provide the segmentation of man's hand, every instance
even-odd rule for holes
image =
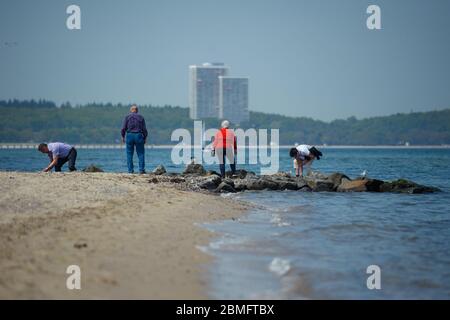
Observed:
[[[58,157],[55,157],[52,161],[46,168],[41,171],[45,172],[48,172],[56,165],[58,161]]]

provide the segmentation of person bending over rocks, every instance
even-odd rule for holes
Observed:
[[[296,177],[303,176],[303,166],[311,164],[315,159],[319,160],[323,153],[321,152],[313,146],[302,144],[290,149],[289,155],[294,159],[294,167],[296,171]]]

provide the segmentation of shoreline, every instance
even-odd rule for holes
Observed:
[[[148,174],[143,176],[112,173],[64,173],[58,174],[7,172],[0,172],[0,298],[5,299],[208,299],[208,283],[205,272],[213,257],[197,249],[209,243],[214,234],[200,226],[202,223],[235,218],[243,214],[249,207],[234,200],[199,192],[185,191],[164,183],[156,185],[149,182]],[[67,266],[76,264],[81,268],[81,290],[67,290]]]

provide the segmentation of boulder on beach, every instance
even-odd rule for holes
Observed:
[[[277,183],[269,178],[265,177],[262,177],[262,178],[251,180],[247,187],[248,190],[279,190],[279,187]]]
[[[209,170],[206,172],[206,176],[217,175],[215,176],[219,176],[221,175],[217,172],[213,170]]]
[[[231,185],[225,182],[221,182],[217,188],[216,187],[215,192],[222,193],[234,193],[236,192],[235,188]]]
[[[276,180],[273,182],[276,182],[279,190],[298,190],[298,186],[297,182],[288,180],[289,181],[283,180]]]
[[[81,171],[86,172],[93,173],[98,172],[104,172],[101,168],[96,166],[92,164],[88,166]]]
[[[186,181],[183,177],[175,176],[171,176],[169,181],[172,183],[176,183],[177,184],[186,182]]]
[[[200,178],[198,185],[201,189],[205,189],[212,190],[216,189],[221,182],[222,182],[221,178],[217,175],[213,175],[215,174],[208,176]]]
[[[298,190],[299,188],[297,182],[297,178],[291,177],[289,173],[286,173],[283,172],[272,175],[266,176],[265,175],[265,179],[273,182],[277,184],[277,189],[280,190]]]
[[[188,165],[183,172],[183,174],[200,175],[206,175],[206,171],[202,165],[200,164],[192,163]]]
[[[243,179],[248,175],[255,175],[255,173],[246,171],[247,170],[241,169],[235,171],[234,176],[231,171],[227,171],[226,173],[226,177],[229,177]]]
[[[159,165],[151,172],[156,175],[161,175],[166,173],[166,170],[164,166],[163,165]]]

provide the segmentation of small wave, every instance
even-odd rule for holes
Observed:
[[[244,243],[248,240],[247,239],[243,237],[233,237],[230,235],[225,235],[220,238],[214,241],[209,243],[208,248],[208,249],[213,250],[217,250],[229,248],[239,247]]]
[[[273,224],[275,224],[279,227],[283,227],[292,225],[290,224],[292,223],[284,222],[279,214],[274,214],[276,215],[273,215],[271,220],[269,221]]]
[[[233,193],[221,193],[220,196],[224,198],[228,198],[235,197]]]
[[[289,260],[277,257],[272,260],[272,261],[269,265],[269,270],[277,275],[281,277],[290,271],[291,267]]]

